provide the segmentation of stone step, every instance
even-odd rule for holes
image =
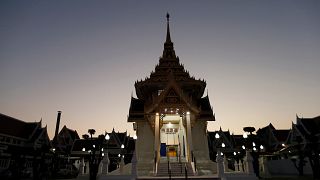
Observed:
[[[220,178],[214,177],[199,177],[193,176],[195,177],[188,177],[188,179],[195,180],[220,180]],[[136,179],[139,180],[166,180],[169,178],[167,177],[149,177],[151,178],[147,177],[140,177]],[[171,177],[172,180],[183,180],[186,178],[184,177]]]
[[[188,177],[191,176],[195,175],[194,174],[190,163],[184,163],[172,162],[170,163],[171,171],[171,176],[185,176],[185,165],[187,165],[187,173]],[[168,163],[164,162],[163,163],[159,163],[157,171],[157,176],[160,177],[167,177],[169,176],[168,169]]]

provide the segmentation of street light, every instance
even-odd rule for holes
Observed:
[[[105,140],[107,140],[107,142],[110,138],[111,137],[107,134],[106,133]]]
[[[264,148],[264,146],[262,145],[260,145],[260,149],[263,150]]]
[[[83,135],[83,138],[87,140],[91,143],[91,145],[87,151],[89,155],[89,179],[91,180],[95,180],[97,176],[98,172],[99,165],[104,155],[103,150],[103,142],[105,138],[105,135],[102,134],[97,137],[98,138],[93,138],[93,134],[94,135],[96,131],[93,129],[89,129],[88,132],[90,135],[90,136],[86,134],[87,135]],[[84,152],[87,150],[83,147],[82,150]],[[97,155],[99,156],[96,156]]]
[[[216,140],[217,139],[221,138],[220,137],[220,136],[217,132],[215,135]]]
[[[244,139],[248,138],[248,134],[246,132],[243,134],[243,138],[246,138]]]

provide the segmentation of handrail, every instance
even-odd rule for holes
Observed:
[[[194,156],[194,164],[195,172],[197,172],[197,167],[196,158]]]
[[[191,151],[191,162],[195,163],[194,164],[194,171],[197,172],[197,168],[196,157],[194,155],[193,151]]]
[[[169,159],[168,161],[168,170],[169,180],[171,180],[171,167]]]
[[[154,173],[157,173],[157,151],[155,151],[154,160]]]
[[[185,164],[184,170],[185,168],[185,179],[188,179],[187,166],[185,162],[184,166]]]
[[[194,160],[194,154],[192,150],[191,152],[191,162],[195,161]]]

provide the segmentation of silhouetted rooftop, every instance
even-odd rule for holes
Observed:
[[[30,137],[38,126],[40,125],[40,122],[25,122],[6,115],[0,113],[0,134],[11,135],[9,136],[17,137],[25,139],[29,139]]]

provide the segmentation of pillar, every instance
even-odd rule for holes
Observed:
[[[254,174],[253,163],[253,159],[249,151],[246,151],[245,164],[245,169],[247,174]]]
[[[159,126],[160,122],[158,121],[160,121],[159,117],[159,113],[156,113],[155,117],[155,121],[154,125],[155,133],[153,134],[155,134],[154,138],[155,136],[154,145],[154,152],[156,152],[155,157],[156,155],[157,161],[159,158],[160,151],[159,153],[159,151],[160,147],[159,149],[160,145],[160,133]]]
[[[226,155],[224,155],[223,162],[224,168],[224,172],[228,172],[228,161]]]
[[[241,158],[239,161],[239,170],[240,172],[244,172],[244,168]]]
[[[79,168],[80,170],[80,174],[83,175],[84,175],[85,171],[85,165],[84,158],[82,158],[80,164]]]
[[[103,158],[101,162],[102,164],[102,174],[108,174],[108,168],[110,160],[109,162],[108,152],[107,154],[106,152],[106,154]]]
[[[86,169],[85,174],[89,174],[89,161],[88,161],[84,164],[87,164],[85,165]]]
[[[186,115],[187,131],[187,139],[189,151],[188,152],[189,156],[188,157],[189,161],[192,161],[191,157],[192,158],[193,147],[192,140],[191,122],[190,117],[190,112],[187,112]]]
[[[236,159],[234,163],[235,171],[241,171],[239,169],[239,165],[237,161]]]
[[[122,156],[120,163],[120,174],[124,174],[124,164],[125,166],[124,160],[124,156]]]
[[[101,161],[98,166],[98,174],[102,174],[103,170],[103,163]]]
[[[219,178],[224,177],[224,170],[223,163],[223,159],[221,155],[221,151],[219,149],[217,152],[216,163],[217,161],[217,173]]]

